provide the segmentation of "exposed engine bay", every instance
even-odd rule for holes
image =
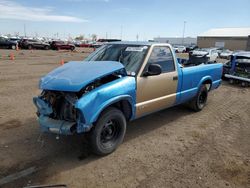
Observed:
[[[86,86],[78,92],[53,91],[47,90],[42,91],[41,95],[38,97],[41,99],[47,104],[49,108],[51,108],[52,113],[46,114],[49,117],[56,120],[63,120],[72,122],[76,122],[78,117],[77,112],[77,111],[74,106],[74,105],[78,99],[79,99],[85,94],[93,90],[98,87],[122,77],[122,75],[118,73],[114,73],[107,76],[97,79],[91,83]],[[38,106],[40,105],[36,105],[38,109],[37,115],[40,116],[42,112],[41,111]]]

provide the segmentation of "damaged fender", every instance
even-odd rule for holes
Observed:
[[[88,93],[84,95],[76,102],[75,107],[81,115],[78,120],[77,133],[85,132],[90,130],[93,124],[97,119],[102,111],[107,107],[117,102],[122,100],[126,100],[130,103],[132,114],[130,119],[134,119],[135,114],[136,92],[136,88],[135,78],[133,77],[126,76],[101,86]]]

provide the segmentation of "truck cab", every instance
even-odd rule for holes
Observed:
[[[219,87],[221,82],[222,64],[214,64],[194,66],[185,68],[178,63],[174,50],[170,44],[143,42],[115,42],[104,45],[91,54],[83,62],[70,62],[54,70],[45,76],[41,78],[39,86],[42,92],[38,97],[34,97],[34,104],[36,105],[39,122],[42,131],[68,135],[84,133],[89,134],[90,142],[93,152],[100,155],[105,155],[112,152],[122,143],[126,130],[127,122],[169,107],[181,104],[186,103],[195,111],[200,111],[205,107],[207,100],[208,92]]]

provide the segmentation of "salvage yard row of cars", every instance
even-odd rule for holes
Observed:
[[[69,42],[65,41],[61,41],[59,40],[46,42],[41,40],[36,39],[32,39],[24,38],[23,39],[17,38],[12,38],[0,37],[0,48],[11,49],[15,50],[16,48],[29,49],[42,49],[47,50],[51,49],[56,50],[65,49],[74,51],[73,50],[75,49],[75,45]]]
[[[176,53],[196,53],[198,55],[202,55],[206,54],[210,59],[211,61],[215,61],[217,57],[218,58],[229,59],[230,57],[230,56],[235,52],[228,49],[222,48],[215,48],[217,47],[209,48],[198,48],[198,46],[194,45],[187,46],[179,45],[173,45],[173,48]]]
[[[78,41],[72,42],[68,41],[56,40],[45,41],[37,39],[25,38],[10,37],[10,38],[0,36],[0,48],[13,49],[14,51],[17,47],[24,49],[42,49],[46,50],[50,49],[55,50],[62,50],[60,49],[69,50],[75,50],[75,47],[79,47],[98,48],[104,44],[106,44],[109,42],[118,42],[122,40],[118,39],[99,39],[96,41]],[[173,45],[173,48],[176,53],[193,53],[197,55],[205,55],[209,57],[209,61],[216,61],[216,58],[220,58],[229,59],[230,57],[234,52],[230,50],[222,48],[205,48],[201,49],[197,47],[199,46],[193,45],[186,46],[180,45]]]
[[[11,49],[15,50],[18,47],[24,49],[42,49],[46,50],[50,49],[57,50],[63,49],[68,50],[72,50],[72,51],[77,47],[82,47],[97,48],[101,46],[106,43],[111,42],[120,41],[122,40],[116,39],[99,39],[96,41],[73,41],[53,40],[49,40],[49,41],[33,38],[21,38],[13,37],[7,38],[9,37],[0,36],[0,48]]]

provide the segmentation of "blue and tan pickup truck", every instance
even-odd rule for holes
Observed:
[[[70,62],[57,68],[40,79],[39,87],[42,91],[41,94],[33,99],[34,103],[37,108],[38,121],[43,132],[49,132],[61,135],[71,135],[83,133],[88,133],[89,142],[93,152],[100,155],[105,155],[112,152],[122,143],[126,130],[127,122],[131,121],[160,110],[181,104],[187,104],[195,111],[201,111],[207,102],[208,92],[219,87],[221,83],[222,69],[221,63],[184,67],[179,64],[172,48],[170,44],[142,42],[116,42],[104,45],[88,56],[84,61],[76,62]]]

